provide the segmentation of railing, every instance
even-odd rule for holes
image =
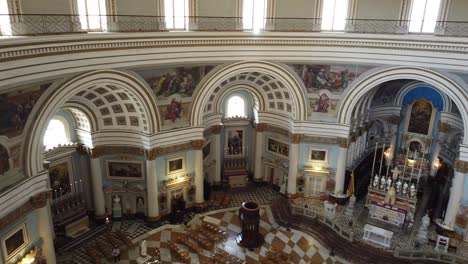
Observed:
[[[108,15],[103,16],[97,15],[89,15],[83,16],[77,15],[55,14],[12,14],[8,15],[2,14],[0,18],[0,28],[3,35],[30,35],[99,32],[150,32],[179,30],[202,31],[251,31],[251,29],[243,29],[242,17],[216,17],[200,16],[172,17],[171,24],[177,25],[176,29],[165,26],[167,17],[161,16]],[[344,32],[351,33],[401,34],[409,34],[409,20],[362,19],[347,19]],[[276,18],[266,17],[263,31],[282,32],[321,32],[321,18]],[[444,36],[468,36],[468,22],[460,21],[439,21],[433,34]]]
[[[454,254],[438,252],[434,251],[426,251],[418,250],[414,251],[406,250],[395,250],[394,252],[394,256],[396,257],[417,260],[434,260],[442,262],[447,263],[466,264],[466,259],[460,256],[454,255]]]
[[[342,237],[347,240],[351,242],[353,242],[354,238],[354,234],[351,232],[349,233],[344,230],[344,228],[334,222],[333,220],[326,217],[324,215],[320,209],[312,208],[306,208],[300,207],[296,205],[291,205],[293,215],[299,215],[307,217],[313,219],[315,219],[331,228]]]

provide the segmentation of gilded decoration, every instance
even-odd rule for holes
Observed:
[[[268,124],[264,123],[259,123],[258,125],[257,123],[256,131],[259,132],[263,132],[267,130],[268,128]]]
[[[309,143],[329,144],[338,144],[337,138],[318,137],[316,136],[304,136],[302,142]]]
[[[105,155],[110,155],[121,154],[125,155],[142,156],[145,154],[145,150],[143,148],[128,146],[96,146],[96,147],[92,149],[92,157],[94,158]]]
[[[193,149],[197,150],[201,150],[203,147],[205,143],[205,140],[195,140],[191,141],[191,142]]]
[[[44,192],[37,194],[30,198],[30,202],[35,209],[41,208],[45,206],[46,206],[47,199],[51,198],[52,196],[52,192],[50,191],[46,192]]]
[[[468,161],[466,161],[456,160],[454,163],[454,167],[455,171],[460,172],[465,174],[468,173]]]
[[[177,152],[185,151],[193,149],[192,144],[190,143],[186,143],[184,144],[176,145],[165,147],[157,147],[149,150],[145,150],[145,156],[150,160],[154,159],[159,156],[163,156],[169,154]]]
[[[221,133],[223,126],[221,125],[215,125],[210,127],[204,131],[204,137],[208,137],[212,135],[212,134],[219,135]]]
[[[337,142],[341,149],[342,148],[347,148],[348,146],[348,139],[346,138],[337,138]]]
[[[292,144],[299,144],[302,140],[304,136],[303,134],[290,134],[289,137],[290,139]]]

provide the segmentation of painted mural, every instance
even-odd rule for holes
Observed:
[[[299,64],[293,64],[295,65],[290,65],[302,80],[306,88],[308,93],[315,93],[321,89],[325,89],[335,93],[340,93],[344,91],[354,79],[366,71],[374,67],[375,66],[347,65],[321,65]]]
[[[157,102],[162,121],[162,129],[167,130],[181,128],[189,126],[189,115],[188,113],[190,104],[192,100],[192,96],[198,84],[205,75],[215,67],[213,66],[196,66],[192,67],[176,67],[172,68],[144,70],[138,72],[148,83],[157,99]]]
[[[37,101],[42,94],[47,88],[51,84],[46,84],[35,88],[29,89],[3,94],[0,95],[0,134],[11,136],[15,136],[21,133],[26,123],[28,117]]]
[[[432,113],[432,105],[425,100],[417,100],[413,105],[411,110],[410,119],[407,131],[409,132],[427,135],[429,132],[430,125]]]

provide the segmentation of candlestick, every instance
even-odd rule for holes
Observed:
[[[410,177],[410,182],[411,182],[414,170],[415,164],[416,158],[417,160],[418,151],[416,150],[413,157],[415,159],[413,160],[414,162],[412,165]]]
[[[405,177],[406,169],[407,162],[409,153],[409,149],[408,147],[406,155],[405,160],[403,171],[403,177]]]
[[[372,174],[371,174],[373,178],[375,166],[376,156],[378,144],[378,142],[376,142],[375,150],[374,155],[372,170]]]
[[[382,152],[381,158],[379,171],[379,175],[383,175],[381,173],[382,169],[383,161],[385,146],[385,143],[383,143]]]

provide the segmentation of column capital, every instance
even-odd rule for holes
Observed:
[[[343,148],[347,148],[348,146],[348,138],[337,138],[337,142],[340,147]]]
[[[399,124],[401,119],[400,120],[400,116],[393,115],[391,116],[385,117],[384,119],[390,124],[397,125]]]
[[[87,156],[91,156],[92,154],[92,153],[91,149],[83,144],[80,144],[76,149],[77,152],[81,155]]]
[[[454,168],[456,172],[459,172],[464,174],[468,173],[468,161],[456,160],[454,163]]]
[[[51,198],[51,191],[47,191],[49,192],[43,192],[35,195],[30,198],[30,201],[33,207],[33,208],[37,209],[46,206],[47,199]]]
[[[289,137],[291,141],[291,143],[295,144],[299,144],[302,140],[304,136],[304,134],[290,134]]]
[[[356,133],[354,132],[352,132],[349,137],[348,139],[350,143],[355,141],[357,137]]]
[[[206,141],[202,139],[200,140],[192,140],[191,142],[192,148],[196,150],[200,150],[202,149],[205,142]]]
[[[448,123],[441,122],[439,125],[439,132],[446,133],[450,131],[451,127]]]
[[[223,126],[221,125],[213,125],[211,129],[213,134],[220,134],[222,130]]]
[[[259,132],[263,132],[267,130],[268,128],[268,124],[264,123],[259,123],[258,125],[257,123],[256,131]]]

